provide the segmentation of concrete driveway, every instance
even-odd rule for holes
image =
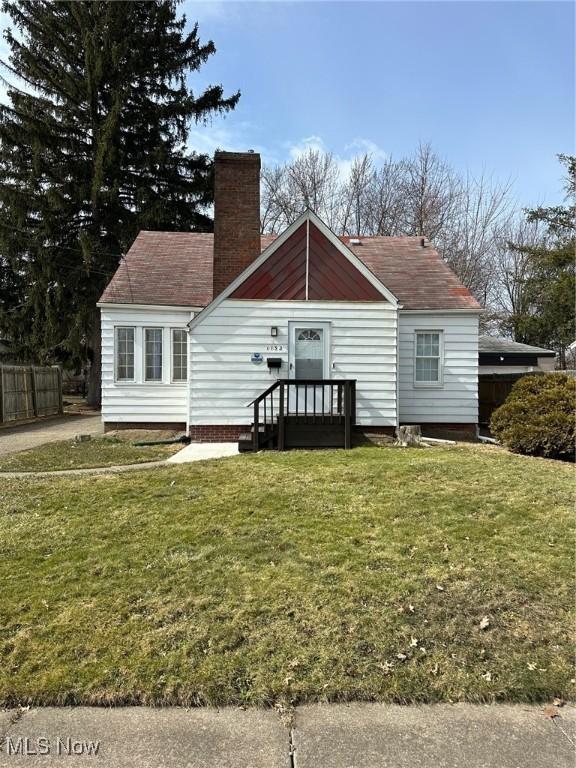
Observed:
[[[103,433],[103,428],[100,414],[93,415],[77,414],[70,413],[56,418],[49,418],[34,422],[4,428],[0,429],[0,456],[25,450],[47,443],[74,438],[77,434],[88,434],[93,435]]]

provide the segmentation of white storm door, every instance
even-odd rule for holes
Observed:
[[[329,378],[329,323],[307,323],[291,322],[289,340],[289,378],[297,380],[321,380]],[[322,412],[322,400],[327,407],[327,393],[322,394],[322,387],[307,386],[309,387],[298,387],[298,395],[296,400],[295,388],[290,387],[290,412],[297,410],[299,414],[309,413],[310,414]]]

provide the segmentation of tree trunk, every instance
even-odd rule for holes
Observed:
[[[396,443],[397,446],[408,447],[419,447],[421,444],[421,427],[418,425],[404,425],[397,428],[396,433],[397,438]]]
[[[88,384],[86,400],[88,405],[95,407],[100,407],[101,403],[101,341],[100,314],[97,309],[92,325],[92,331],[90,339],[89,352],[91,359],[88,376]]]

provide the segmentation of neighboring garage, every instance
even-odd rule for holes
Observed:
[[[556,356],[554,351],[524,344],[501,338],[481,335],[479,339],[479,384],[478,389],[480,425],[487,425],[494,410],[505,401],[513,385],[518,379],[527,374],[548,372],[555,370]]]

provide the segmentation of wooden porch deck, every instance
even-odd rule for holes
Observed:
[[[264,449],[286,450],[293,448],[323,448],[340,447],[348,449],[352,447],[352,432],[356,419],[356,380],[347,379],[305,380],[280,379],[248,405],[254,408],[254,420],[250,432],[240,436],[239,451],[258,451]]]

